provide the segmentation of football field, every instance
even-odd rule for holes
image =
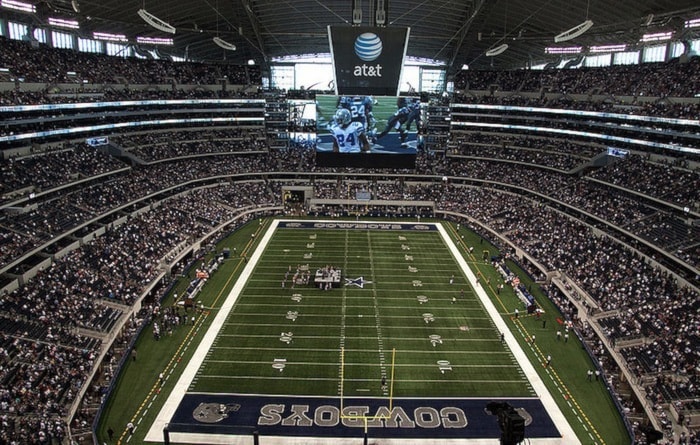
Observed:
[[[253,430],[260,436],[260,443],[340,443],[361,443],[364,435],[376,443],[421,443],[498,444],[501,433],[498,416],[486,410],[487,403],[508,403],[525,419],[526,438],[547,444],[579,443],[555,403],[441,224],[289,221],[277,220],[266,231],[188,365],[182,373],[147,436],[148,441],[161,442],[166,424],[171,443],[252,443]]]

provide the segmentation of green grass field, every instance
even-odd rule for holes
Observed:
[[[342,347],[344,354],[344,395],[382,395],[380,379],[391,372],[392,350],[396,350],[394,372],[394,395],[404,397],[471,396],[525,396],[534,394],[509,350],[501,343],[499,335],[436,232],[397,232],[291,229],[279,229],[271,241],[216,341],[190,390],[200,392],[223,392],[338,396]],[[309,267],[311,274],[319,267],[330,265],[341,269],[345,277],[362,277],[369,282],[361,288],[353,285],[324,291],[312,285],[292,287],[292,275],[300,265]],[[440,373],[437,361],[447,360],[455,372]],[[270,366],[276,358],[287,360],[283,373]],[[425,322],[425,313],[431,313],[435,321]],[[291,270],[283,289],[281,284],[287,270]],[[299,313],[294,321],[287,318],[287,313]],[[413,280],[421,280],[422,287],[414,287]],[[433,346],[430,336],[440,336]],[[427,301],[420,303],[418,296],[427,296]],[[454,273],[454,285],[448,282]],[[459,289],[465,289],[463,298]],[[312,258],[304,259],[311,252]]]
[[[499,332],[437,232],[350,230],[277,229],[244,286],[187,391],[201,393],[234,393],[267,395],[401,398],[442,397],[531,397],[535,393],[509,347],[501,342]],[[472,233],[447,225],[449,235],[461,249],[472,270],[491,283],[485,289],[542,379],[582,443],[628,444],[622,424],[603,385],[587,383],[584,375],[591,362],[575,338],[566,346],[554,342],[556,310],[535,288],[534,292],[550,323],[546,329],[530,317],[510,318],[518,302],[509,289],[497,295],[493,287],[500,279],[492,266],[467,254],[468,245],[493,254],[496,250]],[[209,310],[200,313],[194,326],[181,326],[172,335],[155,342],[147,330],[137,344],[140,359],[126,364],[100,423],[99,437],[106,442],[106,429],[117,430],[113,443],[140,443],[168,393],[245,266],[243,257],[233,256],[212,276],[200,297]],[[311,276],[318,267],[331,265],[342,270],[343,278],[364,278],[363,286],[350,285],[323,291],[310,284],[291,287],[293,271],[308,264]],[[249,224],[218,246],[234,248],[243,255],[249,255],[270,222]],[[131,438],[122,429],[129,420],[141,426]],[[543,369],[541,362],[548,353],[555,359],[551,368]],[[535,346],[526,341],[535,332],[539,340]],[[168,376],[161,387],[157,382],[160,371]],[[174,290],[181,292],[188,278]],[[388,385],[380,385],[383,375]]]

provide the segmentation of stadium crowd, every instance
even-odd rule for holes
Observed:
[[[182,157],[209,154],[251,151],[266,151],[267,147],[264,127],[260,126],[256,128],[239,128],[219,129],[212,131],[202,130],[157,132],[135,135],[123,135],[113,139],[113,142],[146,162]]]
[[[563,94],[591,94],[594,90],[599,94],[622,96],[681,97],[692,97],[700,91],[700,58],[692,56],[686,64],[675,60],[664,63],[649,63],[641,65],[619,65],[601,68],[534,70],[485,71],[461,70],[455,80],[455,89],[469,91],[488,91],[493,88],[501,91],[514,92],[537,92],[548,91]]]
[[[225,78],[231,85],[261,85],[261,74],[260,67],[256,65],[209,64],[189,62],[185,63],[178,63],[166,60],[146,60],[135,58],[122,58],[63,49],[50,48],[44,45],[33,45],[27,41],[19,41],[0,37],[0,65],[8,69],[11,76],[24,82],[49,84],[68,83],[95,85],[110,84],[136,84],[171,85],[176,78],[178,84],[195,85],[213,85]]]
[[[461,133],[455,135],[453,153],[473,157],[510,160],[555,168],[564,171],[568,171],[587,163],[595,155],[600,153],[604,150],[601,146],[580,144],[565,140],[544,138],[510,137],[495,134],[475,133]]]
[[[685,162],[661,162],[638,154],[576,177],[566,173],[599,153],[595,146],[566,141],[527,137],[501,137],[484,134],[460,134],[455,153],[443,156],[420,153],[415,172],[389,171],[392,180],[365,179],[368,170],[315,168],[312,149],[298,149],[269,154],[260,127],[246,130],[175,132],[163,137],[157,134],[121,134],[112,139],[145,161],[169,160],[151,165],[131,165],[81,144],[66,142],[50,149],[4,159],[0,167],[0,189],[4,205],[39,191],[47,195],[30,197],[31,210],[0,219],[0,266],[5,268],[19,257],[96,218],[141,199],[145,211],[128,217],[122,225],[108,225],[105,233],[57,259],[22,286],[1,296],[0,306],[9,317],[2,317],[0,416],[3,426],[0,439],[6,443],[41,443],[65,437],[68,428],[61,419],[91,372],[102,343],[77,331],[108,332],[159,273],[159,263],[181,245],[200,238],[246,209],[281,204],[283,182],[258,174],[277,171],[339,174],[340,180],[295,179],[294,184],[313,186],[316,198],[345,199],[358,188],[370,191],[374,200],[434,200],[436,210],[470,215],[498,232],[550,270],[562,272],[588,292],[595,304],[590,313],[605,331],[605,338],[598,341],[614,344],[642,338],[641,343],[618,348],[654,406],[683,402],[697,390],[700,294],[640,254],[638,250],[552,208],[552,200],[589,213],[612,226],[625,228],[696,269],[700,263],[699,230],[684,224],[672,205],[685,206],[697,212],[700,172]],[[24,80],[49,83],[68,81],[64,73],[80,65],[91,84],[108,83],[121,76],[130,83],[162,83],[171,76],[183,83],[207,82],[224,74],[242,84],[259,84],[258,73],[230,67],[117,59],[47,49],[29,49],[26,43],[2,39],[0,60]],[[587,92],[602,85],[605,74],[610,76],[606,92],[684,96],[698,89],[697,61],[686,64],[547,72],[469,72],[460,85],[471,90],[488,89],[493,82],[510,91],[538,91],[545,86],[561,92]],[[233,175],[233,183],[175,193],[158,199],[158,192],[209,178]],[[46,94],[4,93],[3,103],[45,103],[57,97]],[[417,208],[395,206],[366,208],[368,215],[395,216],[425,211]],[[575,309],[552,287],[548,291],[571,320]],[[659,105],[658,112],[684,116],[697,108]],[[136,93],[138,97],[178,97],[207,92]],[[134,98],[126,91],[100,93],[103,97]],[[598,343],[592,349],[600,352],[600,361],[613,366]],[[341,214],[341,206],[321,209],[321,213]],[[195,162],[188,157],[207,154],[206,162]],[[697,432],[687,443],[699,443]],[[631,82],[644,76],[649,82]]]
[[[11,156],[0,164],[0,195],[3,202],[7,202],[10,196],[22,190],[30,190],[35,193],[70,183],[80,179],[99,175],[125,167],[122,163],[110,156],[88,146],[84,143],[64,142],[54,146],[49,147],[45,150],[24,156]]]
[[[455,93],[454,98],[455,103],[466,103],[546,108],[589,111],[621,114],[625,115],[652,116],[682,119],[694,119],[700,112],[700,104],[683,102],[675,103],[668,100],[655,100],[651,102],[636,100],[631,103],[609,98],[603,101],[577,100],[565,95],[559,97],[533,96],[533,92],[526,96],[519,94],[511,94],[499,96],[488,94],[478,94],[463,91]]]

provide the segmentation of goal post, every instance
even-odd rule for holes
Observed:
[[[366,435],[368,428],[368,421],[371,420],[383,419],[385,420],[391,417],[388,415],[371,416],[361,415],[347,415],[344,413],[345,389],[345,351],[344,347],[341,347],[341,359],[339,392],[340,400],[340,418],[343,419],[362,420],[364,423],[364,430]],[[393,398],[395,374],[395,364],[396,348],[392,348],[392,359],[390,371],[388,403],[389,402],[388,412],[391,413],[393,409]]]

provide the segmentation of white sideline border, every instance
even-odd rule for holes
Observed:
[[[254,251],[213,321],[156,417],[144,439],[147,442],[163,443],[163,430],[176,411],[203,362],[208,351],[221,330],[248,279],[280,223],[286,222],[363,223],[369,224],[396,223],[398,221],[353,221],[274,219]],[[476,294],[496,326],[504,335],[504,339],[561,435],[561,438],[536,438],[528,439],[528,443],[545,445],[582,445],[540,377],[481,285],[478,283],[475,275],[441,223],[420,223],[435,226],[458,265],[469,281]],[[171,443],[208,444],[249,445],[254,441],[251,437],[238,436],[173,432],[169,434]],[[330,438],[262,436],[259,441],[265,444],[300,445],[329,444],[329,440],[338,445],[357,443],[358,438]],[[500,439],[431,439],[431,444],[440,445],[499,445]],[[391,439],[373,438],[371,443],[379,445],[413,445],[424,444],[426,439]]]
[[[275,219],[261,239],[259,243],[221,307],[188,363],[150,428],[145,438],[146,442],[163,442],[163,430],[174,414],[180,404],[213,343],[222,328],[240,294],[271,238],[278,226],[280,220]],[[214,443],[212,442],[199,442],[189,441],[193,443]],[[211,435],[196,435],[209,437]]]
[[[545,442],[543,439],[529,439],[527,443],[537,443],[581,445],[581,443],[539,375],[501,316],[499,312],[476,277],[457,247],[449,236],[441,223],[435,223],[445,243],[475,291],[479,299],[496,326],[504,335],[504,339],[525,375],[543,404],[550,417],[563,438]]]

